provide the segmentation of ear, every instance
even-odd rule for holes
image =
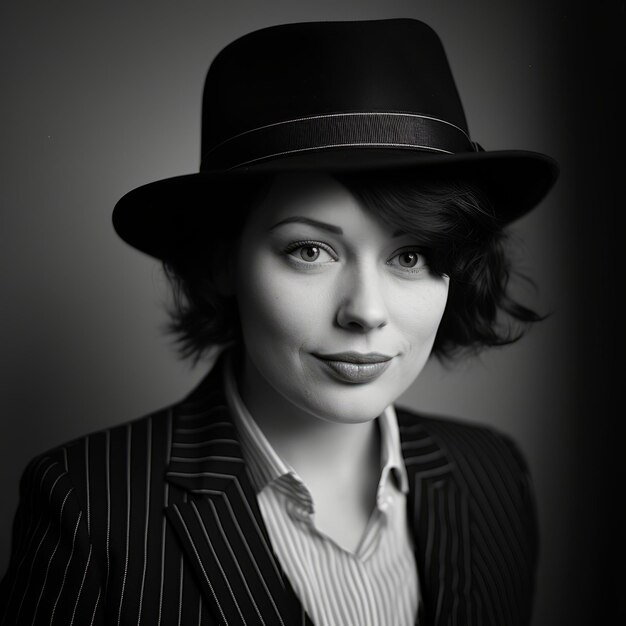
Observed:
[[[216,243],[212,248],[210,257],[211,267],[211,276],[214,284],[219,294],[224,297],[233,297],[236,293],[236,254],[237,246],[235,241],[228,240]]]

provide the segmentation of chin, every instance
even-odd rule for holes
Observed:
[[[317,396],[305,398],[301,407],[317,417],[329,422],[346,424],[353,423],[362,423],[370,421],[376,418],[401,395],[402,391],[393,390],[372,384],[368,385],[342,385],[334,384],[334,388],[321,390]]]

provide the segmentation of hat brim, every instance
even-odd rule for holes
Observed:
[[[498,218],[503,225],[509,224],[537,206],[556,182],[559,171],[556,161],[545,154],[521,150],[468,152],[444,155],[401,149],[349,147],[290,154],[224,172],[200,172],[163,179],[140,186],[125,194],[113,208],[113,225],[118,235],[131,246],[155,258],[164,259],[175,257],[188,242],[191,234],[197,239],[199,230],[208,243],[238,229],[246,216],[235,209],[249,193],[253,193],[258,181],[269,174],[292,171],[312,171],[339,172],[398,171],[410,176],[469,180],[482,189],[494,206]]]

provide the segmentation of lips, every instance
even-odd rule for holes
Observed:
[[[314,354],[315,357],[323,363],[327,370],[333,377],[341,382],[352,384],[363,384],[371,382],[383,374],[389,366],[393,357],[378,353],[372,353],[342,352],[344,353],[326,354]]]

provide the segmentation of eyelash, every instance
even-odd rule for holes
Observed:
[[[422,250],[414,246],[409,246],[396,251],[393,254],[386,263],[394,268],[398,268],[400,272],[414,274],[422,272],[429,267],[425,261],[426,258]],[[291,255],[291,253],[301,248],[310,247],[317,247],[325,251],[333,258],[333,262],[340,259],[333,249],[325,243],[315,240],[301,240],[290,244],[282,251],[286,255]],[[406,252],[413,252],[423,259],[423,266],[415,268],[396,266],[391,263],[391,260]],[[313,267],[324,263],[308,262],[292,257],[292,260],[304,266],[308,266]]]
[[[285,248],[283,252],[285,255],[289,255],[296,250],[307,247],[317,247],[328,253],[333,259],[333,261],[337,261],[338,257],[332,248],[326,244],[322,242],[314,240],[304,240],[302,241],[297,241],[290,244]],[[305,265],[314,265],[314,263],[308,263],[304,260],[300,261],[294,258],[297,261]]]
[[[426,256],[421,249],[415,246],[408,246],[394,252],[387,262],[388,265],[395,267],[399,267],[401,272],[416,274],[428,269],[428,265]],[[410,267],[394,266],[391,262],[391,260],[405,253],[413,253],[417,254],[418,258],[422,260],[422,264],[421,267]]]

